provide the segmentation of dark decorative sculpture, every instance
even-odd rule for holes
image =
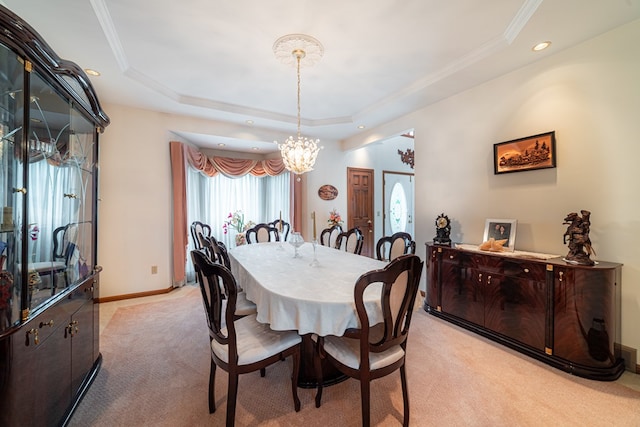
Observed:
[[[563,236],[563,243],[567,245],[567,237],[569,240],[568,244],[569,248],[569,252],[564,259],[569,262],[584,265],[595,265],[594,261],[590,259],[590,255],[595,253],[591,245],[591,241],[589,237],[590,225],[590,212],[586,210],[581,210],[581,216],[574,212],[568,214],[564,220],[563,224],[568,224],[567,229]]]
[[[413,150],[409,148],[404,152],[399,149],[398,150],[398,154],[399,154],[401,158],[401,162],[408,165],[413,169],[414,167],[414,150]]]

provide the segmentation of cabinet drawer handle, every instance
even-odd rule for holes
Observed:
[[[72,337],[78,333],[78,322],[79,321],[75,320],[68,324],[67,328],[70,336]]]
[[[563,272],[559,272],[559,281],[562,282],[563,278]]]
[[[450,259],[454,259],[454,256],[452,255],[449,256]]]
[[[529,273],[529,269],[528,268],[524,268],[524,272],[527,273]]]
[[[34,335],[34,344],[38,346],[39,342],[38,329],[35,328],[31,328],[27,333],[27,342],[26,344],[28,347],[29,343],[29,335]]]
[[[26,194],[27,192],[26,188],[13,188],[13,192],[16,193],[20,192],[18,193]]]
[[[39,327],[42,328],[45,326],[53,327],[54,323],[53,319],[51,319],[51,320],[45,323],[44,322],[40,322]]]

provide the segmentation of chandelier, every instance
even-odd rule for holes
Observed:
[[[290,136],[282,143],[278,143],[284,164],[287,170],[299,175],[312,170],[319,150],[319,141],[301,136],[300,92],[300,71],[301,65],[311,66],[321,59],[324,49],[320,42],[314,38],[303,34],[290,34],[279,38],[273,45],[273,50],[277,59],[288,65],[295,64],[297,71],[297,137]]]

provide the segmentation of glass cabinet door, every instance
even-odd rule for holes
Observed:
[[[94,242],[95,235],[94,212],[93,208],[95,198],[96,184],[94,178],[97,147],[97,134],[94,125],[76,110],[71,110],[71,129],[67,148],[64,154],[65,162],[69,170],[69,185],[68,192],[76,203],[75,206],[76,210],[72,213],[72,220],[67,231],[67,238],[70,245],[67,269],[68,280],[72,283],[82,280],[91,274],[95,265]]]
[[[24,64],[13,52],[0,44],[0,207],[1,211],[0,226],[0,332],[19,322],[21,318],[22,283],[21,278],[22,247],[21,230],[25,186],[23,168],[22,132],[24,111],[23,106]]]
[[[65,195],[63,183],[69,180],[69,174],[58,149],[60,143],[68,139],[70,120],[68,101],[59,95],[36,71],[31,71],[30,78],[29,117],[28,132],[26,136],[28,153],[27,223],[28,261],[28,306],[31,312],[65,286],[64,275],[66,268],[65,260],[60,256],[59,229],[71,221],[76,202]]]
[[[96,132],[92,123],[79,113],[66,98],[61,96],[35,72],[31,72],[30,118],[28,140],[29,169],[28,174],[28,192],[29,274],[29,307],[32,311],[53,296],[88,276],[93,268],[93,240],[94,156]]]

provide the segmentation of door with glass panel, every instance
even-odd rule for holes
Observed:
[[[397,172],[383,171],[383,202],[384,206],[383,233],[386,237],[398,232],[405,232],[414,237],[414,226],[413,222],[414,212],[414,174]]]

